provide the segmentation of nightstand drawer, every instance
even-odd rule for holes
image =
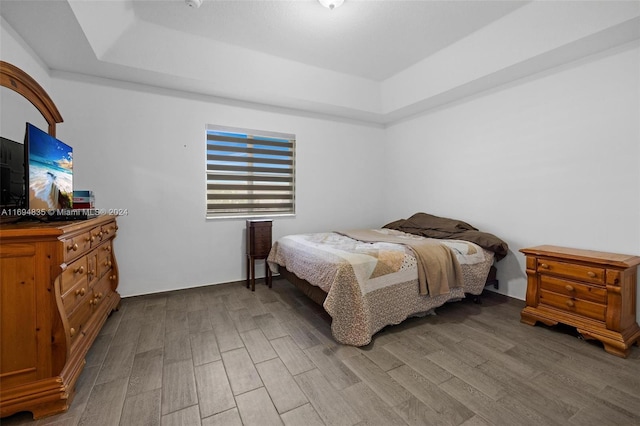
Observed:
[[[605,269],[596,267],[556,261],[542,258],[544,259],[538,259],[537,271],[542,274],[550,274],[569,278],[573,278],[581,281],[585,281],[590,283],[604,285],[605,283]]]
[[[607,308],[606,305],[591,302],[584,300],[576,299],[545,290],[540,290],[540,304],[549,306],[581,316],[590,318],[604,322]]]
[[[246,230],[247,234],[247,254],[254,256],[267,256],[270,251],[272,243],[272,221],[247,221],[247,226]]]
[[[569,297],[603,304],[607,304],[607,290],[603,287],[583,284],[546,275],[540,275],[540,288],[546,290]]]

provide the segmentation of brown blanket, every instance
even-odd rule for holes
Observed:
[[[421,212],[413,215],[407,219],[402,219],[389,223],[383,227],[429,238],[449,239],[462,240],[472,242],[486,249],[495,253],[496,260],[500,260],[508,254],[508,244],[494,235],[486,232],[479,231],[478,229],[463,221],[436,216]]]
[[[366,229],[338,232],[353,239],[365,242],[386,242],[407,245],[416,255],[420,294],[424,295],[428,294],[432,297],[450,293],[451,288],[462,287],[462,275],[459,262],[451,249],[437,240],[430,238],[409,238],[385,234]]]

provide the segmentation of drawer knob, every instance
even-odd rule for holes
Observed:
[[[114,280],[116,279],[116,275],[115,274],[110,276],[109,277],[110,280]]]
[[[112,262],[108,260],[105,260],[104,265],[105,266],[110,267],[112,266]]]
[[[575,290],[573,286],[569,285],[567,285],[566,284],[565,289],[570,292]]]
[[[543,263],[539,266],[543,269],[549,269],[549,265],[544,263]]]
[[[87,293],[86,292],[85,288],[81,288],[81,289],[76,290],[75,294],[77,295],[75,296],[83,296]]]
[[[105,251],[110,252],[111,250],[111,246],[105,246],[104,249]]]
[[[84,272],[84,268],[85,267],[81,266],[79,267],[75,269],[74,268],[74,273],[76,273],[83,274]]]
[[[596,277],[596,273],[595,273],[591,271],[590,271],[586,273],[588,274],[587,275],[592,278],[595,278]]]
[[[88,237],[84,240],[87,242],[91,242],[93,241],[93,237],[91,236]]]
[[[567,306],[570,307],[574,307],[575,305],[575,303],[571,300],[567,300],[566,303]]]
[[[75,243],[74,244],[67,246],[67,251],[77,251],[78,249],[78,245],[79,244]]]
[[[76,332],[75,328],[70,328],[70,337],[74,337],[76,333]]]

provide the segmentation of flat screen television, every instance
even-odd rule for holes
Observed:
[[[26,201],[25,196],[25,149],[23,143],[17,142],[0,136],[0,208],[4,211],[18,209],[24,209]]]
[[[31,212],[72,209],[73,205],[73,148],[29,123],[27,123],[25,138],[26,173],[28,184],[28,210]]]

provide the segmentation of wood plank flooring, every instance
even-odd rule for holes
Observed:
[[[370,345],[360,348],[337,344],[331,337],[329,316],[286,281],[276,278],[271,290],[260,283],[252,294],[240,282],[124,299],[120,310],[111,316],[88,355],[70,411],[33,422],[30,413],[20,413],[1,420],[2,425],[106,425],[376,425],[640,425],[640,348],[634,347],[628,360],[606,354],[599,343],[581,340],[570,327],[525,326],[518,321],[524,302],[487,292],[479,305],[466,300],[439,308],[436,315],[410,319],[377,334]]]

